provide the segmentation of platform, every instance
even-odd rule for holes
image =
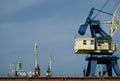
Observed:
[[[22,77],[24,78],[16,77],[0,77],[0,81],[120,81],[120,77],[54,77],[50,78],[44,77],[39,78],[29,77]]]

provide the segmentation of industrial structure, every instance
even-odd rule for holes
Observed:
[[[120,7],[120,3],[117,8],[114,13],[115,14],[111,14],[107,12],[93,8],[91,10],[86,20],[85,24],[82,24],[79,29],[78,33],[81,35],[84,35],[88,26],[89,26],[91,34],[91,37],[89,38],[77,38],[75,39],[75,43],[74,48],[75,54],[89,54],[89,55],[86,59],[88,62],[87,70],[85,74],[85,76],[95,76],[95,73],[97,64],[102,64],[106,65],[107,70],[103,72],[103,76],[106,72],[108,75],[108,76],[112,76],[112,69],[114,69],[114,73],[115,72],[117,76],[120,76],[120,69],[118,64],[117,61],[119,58],[118,56],[114,56],[114,53],[117,49],[117,47],[115,43],[113,43],[112,37],[117,29],[118,28],[118,24],[120,24],[120,17],[117,13]],[[112,21],[102,22],[105,24],[111,24],[111,25],[110,29],[109,34],[105,32],[103,28],[101,27],[101,23],[103,23],[99,21],[101,20],[95,20],[95,17],[92,17],[92,16],[94,12],[95,11],[96,11],[104,13],[112,16]]]
[[[22,63],[19,61],[15,62],[10,65],[10,70],[8,75],[11,77],[27,77],[27,72],[26,71],[22,69]]]
[[[48,66],[46,74],[46,77],[52,77],[52,55],[50,55],[49,59]]]
[[[56,77],[52,76],[52,61],[53,59],[51,54],[49,58],[48,67],[46,73],[46,77],[45,75],[44,77],[40,69],[38,61],[38,46],[36,42],[34,44],[34,69],[35,67],[33,74],[31,71],[30,74],[30,76],[28,76],[29,74],[30,73],[28,73],[22,69],[22,63],[19,61],[16,62],[10,65],[9,77],[0,77],[0,81],[40,81],[38,80],[43,81],[120,81],[120,70],[117,60],[118,62],[119,57],[114,55],[117,49],[117,45],[114,42],[112,38],[112,37],[117,29],[119,24],[120,24],[120,16],[118,13],[117,15],[119,8],[120,10],[120,3],[117,8],[113,14],[104,11],[103,12],[101,8],[100,10],[93,8],[91,9],[85,22],[85,24],[80,25],[78,32],[81,35],[85,35],[88,26],[89,26],[91,34],[91,37],[81,38],[79,37],[74,39],[74,50],[75,54],[88,54],[87,58],[86,56],[86,61],[88,61],[87,70],[84,67],[83,73],[84,71],[84,76],[87,76],[85,77],[74,77],[76,76],[70,77],[65,77],[59,76],[61,77]],[[112,21],[101,22],[100,20],[96,20],[94,16],[93,18],[94,11],[96,11],[104,13],[112,16]],[[103,72],[99,72],[99,76],[101,77],[96,77],[96,70],[97,64],[99,64],[104,65]],[[111,24],[111,25],[109,33],[105,33],[107,32],[102,28],[101,24]],[[113,69],[116,75],[116,76],[111,75],[113,74],[112,68]],[[110,77],[103,76],[106,75]],[[98,67],[97,69],[99,69]]]
[[[42,71],[41,73],[40,68],[38,64],[38,47],[36,42],[35,41],[34,48],[34,52],[35,64],[35,71],[33,73],[33,77],[41,77],[42,75]]]

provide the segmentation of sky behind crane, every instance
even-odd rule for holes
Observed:
[[[21,60],[23,64],[23,68],[28,71],[34,71],[34,42],[37,42],[38,46],[39,54],[39,64],[41,71],[45,74],[48,65],[49,57],[52,53],[53,59],[53,74],[56,75],[64,74],[82,76],[84,67],[88,66],[87,65],[87,61],[86,63],[85,58],[86,55],[75,55],[74,52],[74,37],[79,34],[77,34],[78,29],[80,24],[85,22],[87,16],[89,12],[92,7],[99,9],[102,7],[106,0],[55,0],[0,0],[0,52],[0,75],[7,74],[9,70],[9,65],[13,62],[17,60]],[[108,12],[113,13],[114,10],[119,0],[109,0],[108,4],[107,4],[103,10],[104,10]],[[101,16],[98,18],[102,19],[106,19],[110,16]],[[115,40],[115,41],[119,42],[116,39],[119,36],[116,36]],[[118,52],[116,53],[119,53],[119,49]],[[86,34],[89,35],[89,33]]]

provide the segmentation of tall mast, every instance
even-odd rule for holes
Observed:
[[[35,41],[34,47],[34,51],[35,63],[35,68],[39,67],[38,66],[38,50],[37,43]]]
[[[50,61],[49,65],[50,67],[50,71],[52,71],[52,55],[50,55]]]
[[[41,74],[40,69],[38,63],[38,47],[36,42],[35,41],[34,48],[34,52],[35,64],[35,68],[34,75],[33,76],[37,77],[41,77],[42,76],[42,72]]]
[[[46,73],[46,77],[51,77],[52,75],[52,55],[50,55],[48,64],[48,68]]]

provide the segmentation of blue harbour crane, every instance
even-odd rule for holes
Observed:
[[[90,54],[88,55],[90,56],[86,57],[86,61],[88,61],[87,70],[85,74],[87,74],[84,76],[95,76],[95,72],[97,64],[102,64],[106,65],[106,68],[108,76],[112,76],[112,69],[113,69],[116,75],[119,76],[120,76],[120,69],[117,61],[119,58],[120,57],[116,56],[113,55],[117,49],[117,47],[115,43],[113,43],[112,37],[117,29],[118,28],[118,24],[120,24],[120,19],[118,18],[120,18],[117,14],[118,9],[120,8],[120,3],[117,8],[114,13],[115,14],[111,14],[104,11],[93,8],[89,11],[91,12],[89,13],[87,18],[84,24],[81,25],[78,31],[78,32],[80,35],[84,35],[85,34],[88,27],[90,28],[91,36],[90,38],[80,38],[80,37],[75,39],[75,43],[74,48],[75,54]],[[111,25],[110,29],[109,34],[105,32],[103,28],[102,28],[100,24],[101,24],[100,20],[94,20],[96,19],[92,17],[92,16],[94,12],[95,11],[96,11],[104,13],[112,16],[112,21],[103,22],[103,24],[111,24]]]

